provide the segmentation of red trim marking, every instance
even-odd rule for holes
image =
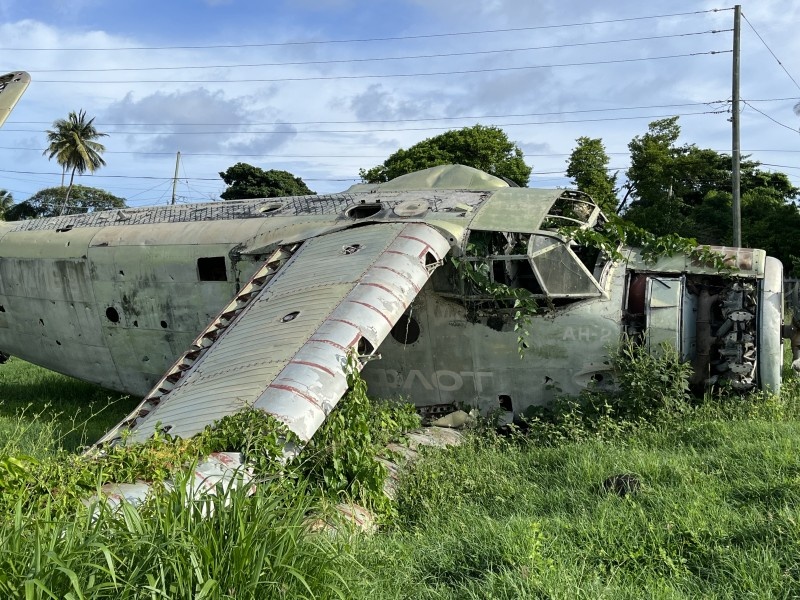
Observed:
[[[287,391],[307,401],[312,404],[317,408],[321,410],[322,409],[316,398],[311,396],[292,386],[283,385],[277,384],[270,384],[269,388],[279,389],[285,391]]]
[[[366,307],[380,315],[389,325],[391,327],[395,326],[390,319],[382,312],[376,307],[368,303],[356,300],[348,300],[348,302],[358,304]]]
[[[342,319],[334,319],[332,318],[328,321],[334,322],[338,322],[343,323],[352,327],[358,330],[360,329],[358,325],[349,321]]]
[[[312,367],[322,371],[328,374],[333,377],[335,376],[334,372],[322,365],[315,363],[306,361],[298,360],[289,361],[289,364],[298,364]]]
[[[373,287],[378,288],[385,291],[402,304],[405,305],[406,301],[402,298],[397,295],[394,291],[387,287],[381,284],[368,282],[362,282],[361,285]]]
[[[235,461],[229,456],[222,452],[215,452],[210,454],[211,458],[212,457],[221,463],[225,464],[226,466],[234,463]]]
[[[316,342],[328,344],[333,346],[343,351],[349,350],[349,348],[341,345],[331,340],[322,339],[316,338],[311,338],[307,341],[312,342]]]
[[[410,278],[405,274],[391,267],[380,265],[376,265],[372,268],[377,269],[382,269],[387,270],[399,276],[409,282],[409,283],[414,289],[418,294],[420,289],[411,278]]]
[[[425,254],[430,250],[433,255],[436,256],[436,252],[433,252],[433,247],[426,241],[416,237],[404,235],[400,235],[399,237],[416,241],[424,245],[425,249],[421,256]]]

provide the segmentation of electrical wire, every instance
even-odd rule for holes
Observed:
[[[250,68],[343,64],[428,59],[497,54],[591,46],[694,36],[731,32],[732,28],[722,30],[709,30],[705,31],[621,39],[571,43],[520,48],[501,49],[418,55],[409,56],[361,58],[285,62],[200,65],[141,67],[78,68],[64,69],[41,69],[27,68],[28,72],[33,74],[44,73],[83,72],[130,72],[188,70]]]
[[[798,89],[800,91],[800,85],[795,79],[789,72],[784,65],[778,58],[763,38],[755,28],[746,16],[742,13],[743,17],[753,31],[765,47],[787,75]]]
[[[239,126],[272,125],[295,126],[307,125],[399,123],[436,121],[473,120],[495,119],[572,114],[577,114],[665,108],[677,108],[693,106],[710,106],[720,104],[730,104],[730,100],[714,100],[714,101],[635,106],[572,110],[565,110],[531,113],[521,113],[470,115],[454,117],[439,117],[371,120],[303,121],[243,122],[237,123],[139,123],[135,122],[121,123],[115,123],[97,122],[97,126],[109,127],[116,126],[140,126],[144,127],[173,126]],[[51,125],[50,121],[8,121],[9,124],[26,124]]]
[[[352,75],[327,75],[296,77],[229,79],[209,79],[195,80],[191,79],[153,80],[86,80],[64,79],[56,80],[38,79],[36,83],[85,84],[121,84],[146,83],[169,84],[198,83],[262,83],[348,80],[402,78],[461,75],[481,73],[510,72],[548,68],[584,66],[592,66],[631,63],[731,53],[733,50],[713,50],[709,51],[649,57],[644,57],[598,61],[577,62],[536,65],[459,70],[455,71],[440,71],[417,73],[372,74]]]
[[[263,130],[199,131],[129,131],[112,130],[105,133],[110,134],[140,136],[159,136],[163,135],[176,136],[219,135],[257,134],[266,135],[331,134],[352,134],[418,131],[443,131],[452,130],[452,127],[414,127],[410,128],[403,128],[343,130]],[[583,123],[645,119],[659,119],[677,116],[694,116],[710,114],[723,114],[722,110],[707,111],[653,115],[620,116],[589,119],[573,119],[508,123],[497,123],[497,127],[510,127],[572,123]],[[33,133],[40,131],[35,129],[15,129],[7,128],[3,131]]]
[[[577,27],[628,22],[705,14],[733,10],[729,8],[722,8],[666,14],[561,24],[458,32],[423,34],[415,35],[351,39],[315,40],[261,43],[255,44],[222,44],[200,45],[107,47],[89,48],[34,48],[0,47],[0,50],[17,51],[114,51],[147,50],[206,49],[233,48],[274,47],[299,46],[322,44],[337,44],[409,40],[478,35],[501,33],[512,33],[539,30]]]
[[[800,133],[800,129],[796,129],[777,120],[771,116],[764,112],[753,106],[747,101],[743,101],[743,103],[768,119],[774,123],[778,125],[795,133]]]

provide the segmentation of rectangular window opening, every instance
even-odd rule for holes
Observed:
[[[227,274],[226,264],[224,256],[217,256],[215,257],[203,257],[197,259],[197,268],[200,281],[228,281]]]

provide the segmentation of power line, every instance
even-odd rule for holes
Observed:
[[[451,127],[413,127],[409,128],[402,128],[343,130],[256,130],[208,131],[124,131],[114,130],[105,132],[109,134],[141,136],[177,136],[200,135],[227,135],[250,134],[274,135],[279,134],[287,135],[310,134],[354,134],[388,132],[425,131],[442,131],[451,130]],[[508,123],[501,123],[495,126],[500,127],[509,127],[571,123],[579,123],[632,120],[641,119],[659,119],[677,116],[694,116],[710,114],[724,114],[720,111],[712,110],[696,112],[655,115],[620,116],[589,119],[573,119]],[[5,128],[5,132],[40,132],[35,129],[13,129]]]
[[[80,68],[68,69],[27,69],[31,73],[98,72],[130,72],[186,70],[249,68],[343,64],[412,60],[511,53],[549,49],[557,49],[654,40],[722,33],[733,31],[726,29],[654,36],[562,44],[517,48],[459,52],[393,57],[382,57],[282,62],[203,65],[139,67]]]
[[[77,80],[73,79],[51,80],[39,79],[36,83],[83,84],[122,84],[145,83],[170,84],[195,83],[271,83],[278,82],[346,80],[400,78],[458,75],[497,72],[506,72],[550,68],[630,63],[730,53],[732,50],[714,50],[710,51],[650,57],[644,57],[598,61],[563,63],[508,67],[501,67],[452,71],[443,71],[416,73],[308,76],[300,77],[228,79],[176,80],[115,80],[111,81],[97,80]]]
[[[107,175],[95,173],[90,177],[99,178],[124,179],[136,179],[166,181],[172,181],[173,177],[163,177],[136,175]],[[26,174],[52,176],[60,176],[61,172],[52,172],[0,169],[0,173]],[[349,178],[304,178],[304,181],[311,181],[346,182],[361,179],[358,177],[351,177]],[[199,177],[192,177],[192,181],[211,181],[220,182],[220,177],[209,178]]]
[[[796,129],[777,120],[771,116],[755,107],[746,101],[743,101],[743,103],[776,124],[791,131],[795,133],[800,133],[800,129]]]
[[[729,8],[665,14],[561,24],[511,28],[439,33],[384,37],[347,39],[317,40],[301,40],[252,44],[224,44],[202,45],[106,47],[98,48],[34,48],[2,47],[0,50],[19,51],[112,51],[147,50],[204,49],[269,47],[279,47],[324,44],[338,44],[409,40],[505,33],[586,26],[668,18],[704,14],[732,10]]]
[[[709,106],[717,104],[729,104],[730,100],[715,100],[713,101],[619,107],[588,109],[551,111],[546,112],[470,115],[454,117],[439,117],[392,119],[377,119],[322,121],[283,121],[261,122],[217,123],[204,122],[200,123],[115,123],[97,122],[98,126],[110,127],[117,126],[140,126],[145,127],[172,126],[176,127],[201,126],[238,126],[283,125],[298,126],[307,125],[398,123],[437,121],[472,120],[499,119],[510,118],[589,113],[670,108],[678,108],[694,106]],[[51,121],[13,121],[12,124],[26,124],[51,125]]]
[[[756,35],[760,39],[762,43],[787,75],[798,89],[800,90],[800,85],[789,72],[784,65],[778,58],[763,38],[754,27],[751,22],[747,19],[746,15],[742,14],[745,20]]]

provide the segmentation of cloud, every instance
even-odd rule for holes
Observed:
[[[247,97],[227,98],[222,90],[211,91],[203,87],[192,90],[171,92],[157,92],[137,100],[131,92],[107,107],[102,120],[109,123],[129,124],[123,131],[135,130],[145,135],[129,136],[129,142],[144,151],[155,152],[171,152],[179,149],[188,152],[264,152],[278,148],[294,137],[297,129],[279,120],[268,122],[269,114],[251,109]],[[257,130],[264,133],[248,133],[253,130]]]

